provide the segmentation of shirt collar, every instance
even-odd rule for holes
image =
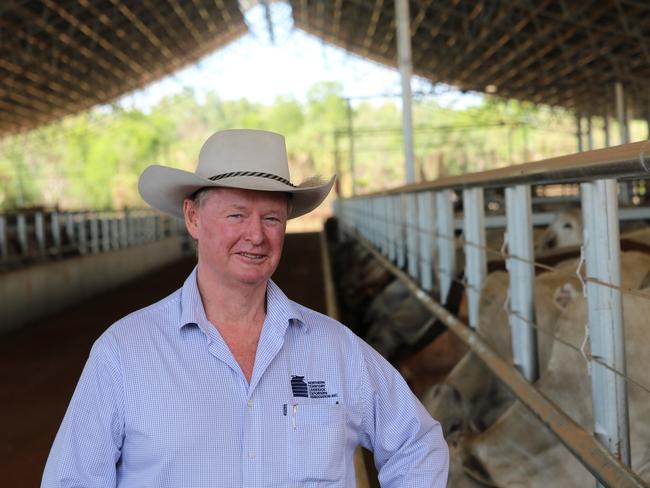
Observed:
[[[284,292],[270,279],[267,285],[267,317],[265,322],[272,322],[284,327],[293,323],[306,331],[308,328],[301,312],[295,303],[287,298]],[[190,324],[195,324],[206,333],[211,326],[205,313],[197,283],[197,266],[193,270],[184,283],[181,290],[181,315],[179,325],[179,330]]]

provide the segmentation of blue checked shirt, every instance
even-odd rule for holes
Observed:
[[[449,453],[439,425],[428,414],[393,367],[351,331],[334,320],[289,300],[272,281],[267,286],[267,310],[250,385],[220,334],[207,320],[197,286],[195,270],[178,291],[161,301],[128,316],[111,326],[94,344],[47,461],[41,487],[199,488],[204,487],[355,487],[353,451],[359,444],[373,451],[382,487],[445,487]]]

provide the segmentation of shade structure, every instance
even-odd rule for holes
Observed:
[[[614,114],[614,83],[623,83],[632,117],[646,118],[650,109],[648,82],[650,75],[650,2],[642,0],[587,0],[576,2],[561,0],[410,0],[413,72],[433,82],[443,82],[465,90],[492,93],[505,97],[573,109],[586,115]],[[295,26],[356,54],[390,66],[397,66],[395,9],[393,0],[291,0]]]
[[[248,31],[237,0],[11,0],[0,5],[0,136],[29,130],[67,115],[101,104],[109,103],[124,94],[141,87],[201,58]]]

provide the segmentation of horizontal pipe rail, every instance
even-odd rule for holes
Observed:
[[[538,185],[543,184],[581,182],[606,178],[635,178],[640,179],[650,177],[650,140],[626,144],[568,155],[480,172],[437,179],[433,181],[407,185],[396,188],[363,195],[356,198],[382,195],[397,194],[430,190],[455,189],[455,190],[475,187],[492,188],[524,184]]]
[[[566,414],[551,400],[535,388],[514,368],[493,351],[479,335],[419,288],[415,280],[396,267],[377,251],[354,228],[348,227],[345,232],[352,236],[377,259],[380,264],[396,276],[425,307],[459,337],[541,422],[555,434],[558,438],[600,482],[609,487],[624,488],[643,488],[647,486],[642,479],[617,459],[590,433],[584,429]]]

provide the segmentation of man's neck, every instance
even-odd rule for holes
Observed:
[[[197,274],[197,285],[200,293],[206,316],[211,323],[217,327],[240,328],[242,332],[261,327],[266,314],[266,292],[267,282],[252,285],[237,283],[225,283],[204,270],[199,266]]]

